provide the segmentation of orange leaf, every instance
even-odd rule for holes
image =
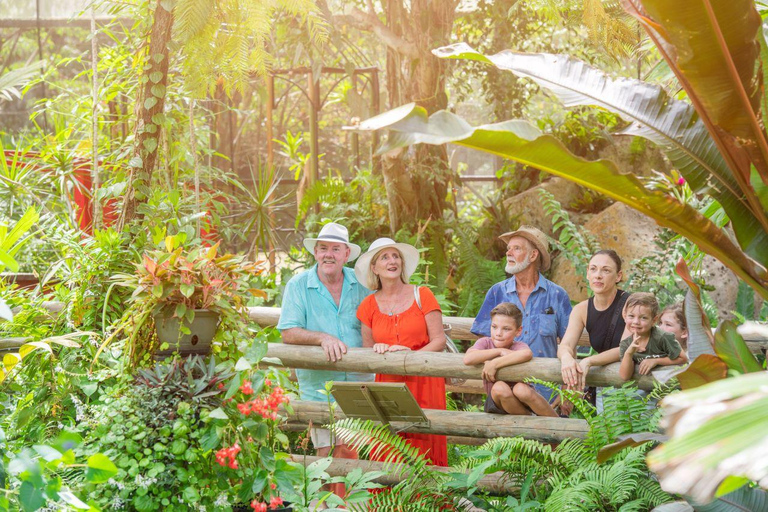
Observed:
[[[687,390],[726,378],[728,367],[725,362],[718,357],[708,354],[703,354],[698,356],[694,362],[683,372],[677,375],[679,381],[682,389]]]

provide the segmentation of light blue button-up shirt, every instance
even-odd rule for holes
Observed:
[[[331,294],[319,278],[317,272],[317,264],[310,269],[295,276],[287,283],[283,297],[281,314],[277,327],[281,331],[298,327],[308,330],[326,333],[339,339],[349,347],[362,347],[361,324],[356,315],[357,309],[363,299],[372,292],[358,282],[352,269],[344,267],[342,291],[338,307]],[[373,381],[374,374],[318,370],[296,369],[301,399],[311,401],[325,401],[328,399],[319,391],[325,389],[326,381]]]
[[[523,307],[516,290],[516,282],[514,276],[491,287],[487,294],[484,302],[474,321],[471,332],[480,336],[490,336],[491,317],[490,312],[494,307],[503,302],[509,302],[517,306],[523,314],[522,332],[515,340],[525,342],[530,348],[534,357],[557,357],[558,338],[564,337],[572,307],[567,292],[562,288],[540,275],[536,286],[527,299],[525,307]],[[550,393],[548,389],[541,386],[535,386],[538,391],[549,400]]]

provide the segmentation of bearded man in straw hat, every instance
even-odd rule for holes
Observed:
[[[305,248],[314,255],[316,263],[312,268],[295,276],[287,283],[283,297],[281,314],[277,327],[281,331],[283,342],[287,344],[322,346],[328,361],[340,361],[349,347],[362,347],[361,324],[356,315],[359,304],[372,292],[356,280],[354,270],[343,265],[357,258],[361,251],[359,246],[349,242],[348,228],[336,223],[327,223],[316,238],[305,238],[303,243]],[[328,398],[321,392],[328,381],[373,381],[375,375],[348,372],[296,369],[301,400],[326,402]],[[344,445],[337,445],[328,429],[312,428],[310,434],[318,455],[324,457],[330,453],[331,447],[335,445],[333,456],[343,458],[357,458],[356,452]]]
[[[558,339],[562,338],[566,330],[572,307],[566,291],[543,276],[542,272],[548,271],[551,262],[546,235],[537,228],[529,226],[521,226],[517,231],[505,233],[499,237],[507,246],[507,264],[505,271],[513,277],[491,286],[470,331],[479,336],[490,336],[491,326],[490,311],[503,301],[515,304],[523,314],[522,331],[516,340],[524,342],[530,347],[534,357],[557,357]],[[537,385],[536,390],[549,401],[552,392],[546,387]]]

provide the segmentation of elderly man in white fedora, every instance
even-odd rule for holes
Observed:
[[[491,323],[490,312],[497,305],[504,302],[515,304],[523,314],[522,331],[517,341],[522,341],[530,347],[534,357],[557,357],[558,341],[564,335],[572,308],[567,292],[561,287],[544,277],[541,273],[548,270],[551,262],[546,235],[535,227],[522,225],[517,231],[504,233],[499,237],[507,246],[507,264],[505,270],[511,277],[492,286],[487,295],[474,321],[471,331],[478,336],[489,336]],[[551,392],[548,388],[536,385],[537,391],[549,400]]]
[[[328,361],[340,361],[349,347],[362,347],[361,324],[356,315],[359,304],[372,292],[356,280],[354,271],[344,265],[357,258],[361,251],[359,246],[350,242],[347,228],[337,223],[327,223],[316,238],[304,238],[304,247],[315,256],[316,264],[311,268],[293,277],[287,284],[284,292],[281,315],[277,327],[281,331],[283,342],[287,344],[322,346]],[[327,402],[327,397],[321,393],[328,381],[373,381],[374,375],[348,372],[297,369],[297,375],[301,400]],[[309,432],[318,456],[327,456],[335,444],[333,457],[357,458],[356,452],[343,445],[337,445],[327,429],[314,428]]]

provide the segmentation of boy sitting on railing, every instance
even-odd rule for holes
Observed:
[[[682,364],[687,362],[688,358],[673,334],[664,331],[655,325],[658,319],[659,305],[654,295],[649,293],[634,293],[627,299],[623,312],[627,328],[631,335],[622,340],[620,344],[620,358],[621,364],[619,372],[622,379],[629,380],[635,372],[635,364],[639,364],[638,371],[640,375],[648,375],[654,367],[660,365],[665,366]]]
[[[496,373],[500,368],[529,361],[534,356],[527,344],[514,340],[522,331],[522,312],[513,304],[505,302],[498,305],[491,311],[491,336],[480,338],[465,354],[463,361],[466,365],[484,364],[482,375],[486,394],[485,412],[498,414],[529,415],[533,413],[543,416],[557,416],[553,408],[531,385],[520,382],[496,381]]]

